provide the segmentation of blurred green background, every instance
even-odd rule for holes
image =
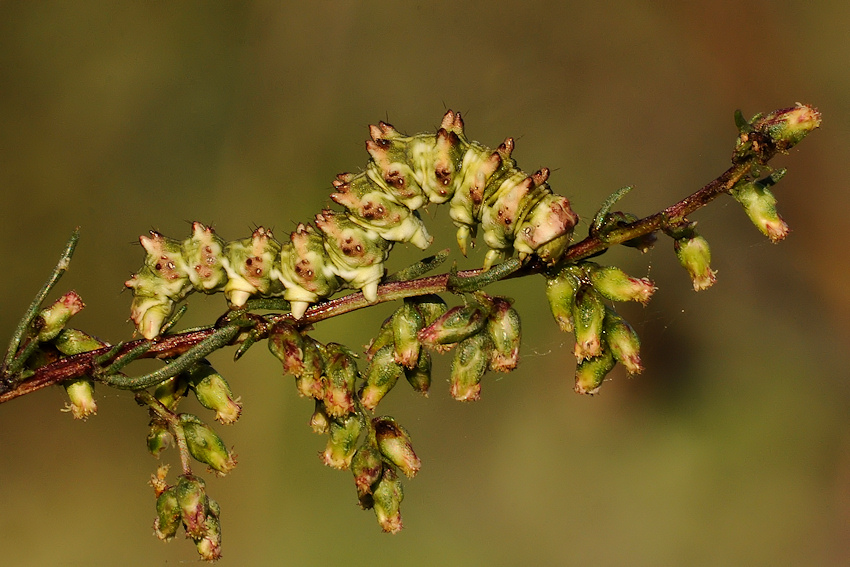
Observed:
[[[214,359],[246,405],[241,422],[218,430],[240,455],[240,466],[225,479],[208,478],[208,489],[223,507],[224,565],[620,565],[833,565],[850,563],[850,392],[847,367],[850,265],[840,239],[848,227],[848,134],[850,130],[850,52],[847,48],[850,3],[798,2],[349,2],[271,3],[112,2],[0,3],[0,257],[2,261],[0,337],[5,345],[19,316],[46,277],[73,227],[82,226],[81,245],[59,290],[77,289],[88,305],[74,325],[113,342],[131,337],[124,281],[142,262],[137,236],[152,228],[183,239],[192,220],[212,222],[224,238],[246,237],[257,223],[274,227],[280,238],[327,204],[332,175],[364,167],[366,125],[383,119],[408,132],[433,130],[446,108],[463,111],[469,136],[491,146],[515,136],[517,162],[529,172],[548,165],[552,184],[586,220],[609,193],[626,184],[636,187],[622,206],[649,215],[693,191],[725,169],[735,136],[732,113],[738,107],[748,116],[803,101],[822,109],[824,127],[778,163],[790,168],[775,194],[794,233],[778,247],[761,237],[730,198],[693,215],[713,247],[718,284],[697,295],[663,239],[646,257],[625,249],[609,256],[635,274],[652,276],[660,289],[650,306],[623,309],[644,340],[645,374],[630,380],[619,370],[593,399],[572,394],[571,337],[559,334],[542,298],[542,280],[503,284],[493,290],[516,298],[525,323],[524,360],[513,375],[486,378],[481,402],[463,405],[447,399],[447,356],[438,366],[430,399],[419,398],[402,384],[381,406],[409,428],[425,467],[406,484],[403,533],[382,535],[371,513],[358,510],[350,474],[324,468],[315,454],[325,445],[305,424],[312,410],[261,346],[234,365],[226,352]],[[54,387],[0,407],[0,548],[7,565],[171,565],[197,561],[190,542],[159,543],[152,535],[155,502],[147,481],[157,464],[145,451],[146,416],[129,394],[99,389],[99,415],[83,424],[60,412],[65,394]],[[391,308],[384,306],[319,326],[317,338],[364,345]],[[187,324],[207,323],[224,309],[224,299],[193,297]],[[453,245],[445,210],[432,208],[434,232],[444,231],[435,246]],[[390,270],[418,257],[415,251],[396,250]]]

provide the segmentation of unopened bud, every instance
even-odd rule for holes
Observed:
[[[424,321],[422,315],[413,302],[404,301],[402,306],[392,315],[392,323],[394,347],[394,360],[406,368],[413,368],[419,359],[420,343],[417,334],[424,326]]]
[[[72,355],[95,350],[108,345],[94,337],[76,329],[63,329],[53,341],[53,344],[60,353],[67,355]]]
[[[351,461],[356,449],[356,445],[362,426],[360,418],[355,415],[350,415],[346,418],[331,421],[329,439],[325,450],[321,455],[323,462],[328,466],[342,470],[349,468]]]
[[[202,559],[206,561],[215,561],[221,558],[221,524],[218,514],[209,513],[206,517],[203,536],[195,540],[197,550]],[[211,504],[215,502],[210,499]]]
[[[486,324],[489,313],[482,305],[476,302],[470,302],[465,305],[454,307],[438,318],[430,325],[419,331],[418,336],[421,342],[428,345],[443,345],[457,343],[481,331]]]
[[[697,235],[692,237],[679,238],[674,241],[674,249],[681,265],[685,268],[692,279],[694,290],[698,291],[706,289],[716,282],[716,272],[710,268],[711,254],[707,240],[701,236]]]
[[[654,285],[652,281],[647,278],[633,278],[617,267],[611,266],[601,266],[588,262],[586,266],[590,281],[596,290],[606,298],[613,301],[636,301],[646,305],[657,288]]]
[[[74,315],[78,313],[85,307],[79,295],[71,290],[58,299],[51,305],[40,312],[36,321],[38,328],[38,335],[36,340],[40,342],[48,341],[56,337],[63,329],[68,320]]]
[[[184,413],[179,415],[180,425],[182,426],[188,449],[193,458],[208,465],[211,470],[222,476],[231,471],[237,465],[234,454],[227,449],[222,440],[215,431],[204,423],[196,416]]]
[[[394,344],[393,321],[393,315],[384,320],[378,333],[370,342],[365,352],[366,358],[367,360],[371,361],[377,351],[385,346]]]
[[[403,490],[401,482],[393,468],[388,466],[383,468],[382,477],[373,491],[373,507],[379,524],[385,533],[398,533],[403,527],[400,509],[400,505],[403,499]]]
[[[154,523],[155,534],[160,540],[167,541],[171,540],[176,534],[181,524],[181,509],[177,499],[177,491],[175,486],[166,490],[159,495],[156,502],[156,506],[157,516]]]
[[[404,369],[404,373],[407,380],[414,390],[427,397],[428,396],[431,383],[431,375],[432,361],[430,353],[424,349],[420,349],[419,355],[416,366],[411,369]]]
[[[763,117],[754,121],[752,127],[756,130],[766,134],[772,138],[780,150],[785,150],[789,149],[798,143],[809,133],[821,124],[821,114],[817,109],[811,106],[798,103],[795,106],[774,111]]]
[[[303,370],[297,374],[295,379],[296,387],[300,395],[304,397],[312,397],[316,399],[322,399],[325,391],[325,358],[322,349],[322,345],[310,337],[304,337],[303,350]]]
[[[434,294],[421,295],[410,299],[411,302],[415,304],[417,308],[423,317],[424,325],[430,325],[437,319],[446,313],[448,309],[446,302],[438,295]]]
[[[216,412],[214,418],[223,424],[231,424],[238,420],[242,409],[242,404],[234,398],[228,382],[205,360],[196,365],[187,374],[188,386],[192,389],[201,405]]]
[[[208,500],[205,490],[205,483],[201,478],[193,475],[184,475],[179,477],[178,483],[175,488],[175,494],[181,517],[187,536],[196,539],[203,537],[208,506]]]
[[[171,411],[175,410],[179,402],[186,394],[188,390],[188,386],[185,375],[180,374],[162,382],[154,389],[154,397],[164,406]]]
[[[310,420],[311,429],[316,433],[323,434],[328,432],[330,425],[330,418],[326,412],[324,402],[321,400],[315,400],[315,408]]]
[[[268,342],[268,349],[283,363],[283,370],[284,374],[299,375],[304,369],[304,351],[303,353],[304,340],[302,334],[290,324],[284,322],[275,324],[269,335]]]
[[[576,294],[574,309],[575,333],[576,343],[574,353],[578,362],[599,356],[602,350],[601,341],[602,328],[605,314],[605,304],[600,294],[592,286],[582,286]]]
[[[403,367],[394,361],[394,349],[393,345],[387,345],[376,352],[365,373],[365,382],[360,391],[359,395],[362,402],[367,409],[374,410],[383,397],[394,387],[403,372]]]
[[[480,397],[481,386],[480,382],[487,369],[490,360],[493,347],[492,339],[485,333],[479,333],[461,342],[458,346],[452,362],[450,384],[450,396],[459,401],[477,401]]]
[[[149,452],[154,456],[158,458],[162,451],[174,443],[174,438],[164,422],[158,419],[153,419],[150,424],[150,428],[146,439]]]
[[[388,460],[395,465],[409,478],[415,477],[421,466],[421,461],[415,453],[408,432],[393,419],[387,416],[372,419],[372,424],[375,431],[375,436],[380,453]]]
[[[579,362],[576,369],[575,382],[575,392],[582,394],[588,394],[592,395],[597,393],[605,377],[613,368],[616,362],[610,350],[606,348],[600,355]]]
[[[616,361],[622,364],[630,374],[639,374],[643,369],[639,355],[640,343],[639,337],[630,324],[612,309],[607,309],[604,324],[604,333],[607,344]]]
[[[547,279],[546,293],[552,314],[561,330],[565,332],[572,332],[574,328],[573,314],[574,310],[575,296],[581,285],[582,270],[577,265],[571,265],[563,268],[554,276]]]
[[[63,382],[63,386],[69,398],[69,403],[66,407],[66,411],[70,411],[75,419],[86,419],[97,412],[97,405],[93,397],[94,391],[94,382],[88,378],[81,378]]]
[[[496,297],[493,301],[493,307],[487,323],[487,332],[493,343],[493,348],[489,364],[489,369],[499,372],[510,372],[516,368],[519,358],[519,349],[521,341],[521,325],[519,316],[516,310],[511,307],[510,301]]]
[[[383,462],[380,452],[375,444],[367,440],[357,450],[352,458],[350,467],[354,476],[355,484],[359,500],[362,508],[366,509],[372,506],[371,496],[373,488],[380,479],[383,469]]]
[[[746,213],[756,227],[774,243],[778,242],[785,238],[789,232],[789,227],[776,211],[776,199],[768,187],[768,183],[756,181],[751,183],[747,183],[732,189],[731,194],[743,207]],[[783,169],[778,177],[785,173]]]
[[[325,373],[327,381],[326,388],[323,396],[324,406],[328,414],[333,417],[343,417],[354,410],[354,388],[358,375],[356,363],[353,355],[344,347],[334,343],[326,345],[328,360]]]

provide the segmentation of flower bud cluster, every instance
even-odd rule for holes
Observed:
[[[552,314],[562,331],[575,333],[575,342],[574,352],[577,362],[575,381],[575,390],[580,393],[593,394],[597,392],[604,378],[619,361],[631,375],[642,371],[639,353],[639,339],[632,327],[604,301],[636,301],[645,305],[657,288],[648,278],[632,278],[618,268],[585,261],[565,266],[548,276],[546,292]]]
[[[204,480],[191,474],[179,476],[176,486],[169,486],[165,481],[166,467],[162,467],[152,481],[157,499],[156,504],[157,516],[154,523],[155,536],[164,541],[169,541],[175,536],[179,528],[183,527],[188,538],[192,539],[201,558],[207,561],[215,561],[221,557],[221,535],[220,508],[217,502],[207,496]]]

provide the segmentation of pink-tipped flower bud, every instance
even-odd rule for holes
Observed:
[[[570,265],[561,269],[555,276],[547,278],[546,293],[551,311],[560,329],[564,332],[572,332],[574,328],[574,321],[573,317],[575,300],[575,295],[580,287],[583,274],[581,268],[575,265]]]
[[[374,487],[381,478],[384,466],[380,451],[375,443],[368,440],[357,449],[352,458],[350,467],[354,476],[355,484],[360,504],[363,509],[367,509],[372,507],[372,501],[371,496]]]
[[[408,432],[391,417],[385,416],[372,419],[372,424],[375,431],[375,437],[380,453],[390,462],[395,465],[409,478],[414,478],[421,466],[421,461],[415,453]]]
[[[419,340],[425,345],[446,345],[460,342],[478,333],[485,327],[489,311],[482,305],[476,302],[470,302],[465,305],[455,307],[449,310],[418,333]]]
[[[66,407],[66,411],[69,411],[75,419],[86,419],[97,412],[97,405],[93,397],[94,391],[94,382],[88,378],[80,378],[63,382],[63,386],[69,398],[69,403]]]
[[[358,374],[355,358],[344,346],[333,343],[326,345],[328,361],[325,371],[327,382],[323,398],[324,406],[328,415],[332,417],[342,417],[354,411],[354,389]]]
[[[489,369],[498,372],[510,372],[516,368],[519,358],[519,349],[521,342],[521,325],[519,316],[516,310],[511,307],[511,302],[503,298],[493,297],[492,310],[487,322],[487,333],[492,341],[493,347],[489,364]]]
[[[236,465],[235,455],[225,446],[222,440],[214,430],[203,422],[196,416],[184,413],[179,415],[179,420],[183,430],[189,452],[198,461],[208,465],[211,470],[222,476],[231,471]]]
[[[487,369],[493,348],[492,339],[485,333],[479,333],[468,338],[459,344],[452,362],[450,382],[450,394],[456,401],[475,401],[480,399],[481,380]]]
[[[636,301],[646,305],[657,288],[654,285],[652,281],[647,278],[633,278],[617,267],[611,266],[600,266],[594,263],[589,262],[585,263],[590,281],[596,290],[606,298],[613,301]]]
[[[224,424],[231,424],[237,421],[241,413],[242,404],[234,398],[228,382],[207,362],[203,360],[187,373],[187,380],[189,388],[193,391],[202,406],[215,411],[215,419]]]
[[[613,368],[616,362],[613,355],[609,349],[606,349],[597,356],[579,362],[576,369],[575,382],[575,392],[582,394],[587,394],[592,395],[597,393],[605,377]]]
[[[308,336],[305,336],[303,346],[303,369],[300,373],[296,374],[295,384],[299,395],[316,399],[322,399],[326,388],[326,379],[324,375],[325,371],[326,363],[325,355],[323,351],[324,346]]]
[[[356,415],[349,415],[347,418],[331,420],[329,439],[326,448],[321,454],[323,462],[330,467],[342,470],[349,468],[353,456],[356,450],[356,444],[362,428],[361,419]]]
[[[707,240],[701,236],[695,235],[691,237],[678,238],[674,242],[674,249],[681,265],[685,268],[692,279],[694,290],[698,291],[706,289],[716,282],[716,272],[710,268],[711,254]]]
[[[403,367],[394,361],[394,345],[387,345],[376,352],[365,373],[365,382],[358,394],[364,406],[370,410],[374,410],[383,397],[395,386],[399,378],[403,373]]]
[[[195,539],[196,549],[203,560],[212,562],[221,558],[221,526],[219,514],[208,513],[205,521],[204,530],[202,537]],[[210,505],[214,504],[214,500],[210,499]]]
[[[428,396],[431,383],[431,377],[432,359],[430,353],[424,349],[420,349],[419,356],[415,367],[411,369],[404,369],[404,373],[407,380],[414,390],[426,397]]]
[[[390,345],[394,345],[393,322],[393,315],[384,320],[377,334],[370,342],[365,351],[366,358],[369,362],[379,350],[385,346]]]
[[[573,317],[575,324],[575,334],[576,342],[574,352],[576,358],[579,363],[585,360],[599,356],[602,352],[601,337],[605,311],[605,305],[601,295],[592,286],[582,286],[576,294],[573,313]]]
[[[268,349],[283,363],[283,373],[286,374],[298,375],[304,371],[304,339],[300,332],[292,325],[284,322],[274,324],[270,332],[268,340]]]
[[[65,325],[70,318],[81,311],[85,306],[77,292],[71,291],[65,294],[48,307],[43,309],[39,314],[36,320],[38,331],[37,341],[42,342],[48,341],[56,337],[63,330]]]
[[[408,369],[415,367],[419,359],[420,343],[417,334],[425,325],[422,315],[413,302],[404,301],[402,306],[392,315],[392,323],[394,350],[394,361]]]
[[[781,151],[789,149],[798,143],[809,133],[821,124],[821,113],[814,107],[796,102],[795,106],[774,111],[752,122],[753,129],[769,136]]]
[[[205,483],[201,478],[193,475],[181,475],[179,479],[174,492],[180,511],[181,517],[187,536],[196,539],[203,537],[208,507],[208,500],[205,490]]]
[[[373,507],[379,524],[384,532],[393,533],[399,532],[403,526],[400,510],[400,505],[403,499],[403,491],[402,484],[395,470],[388,466],[383,468],[382,477],[373,491]]]
[[[604,335],[608,346],[616,361],[621,363],[630,374],[639,374],[643,369],[640,358],[640,339],[630,324],[612,309],[606,309],[604,324]]]
[[[731,194],[743,207],[746,213],[755,226],[774,243],[783,240],[789,232],[789,227],[777,212],[776,207],[777,200],[768,188],[766,183],[756,182],[747,183],[732,189]]]

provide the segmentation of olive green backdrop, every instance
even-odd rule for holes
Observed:
[[[711,2],[324,2],[299,3],[77,2],[0,4],[0,340],[5,344],[18,317],[48,274],[73,226],[83,230],[76,257],[59,289],[77,289],[89,306],[73,324],[112,342],[132,336],[123,282],[142,262],[137,236],[152,228],[183,239],[192,220],[211,221],[225,238],[245,237],[259,223],[283,236],[326,204],[333,175],[364,167],[366,124],[385,119],[407,132],[432,130],[447,107],[464,112],[469,136],[492,146],[513,135],[518,163],[529,172],[548,165],[553,189],[568,196],[585,220],[612,190],[634,185],[623,207],[647,215],[692,192],[726,168],[735,134],[732,113],[741,107],[747,116],[803,101],[821,108],[825,126],[779,162],[791,169],[776,191],[793,233],[778,247],[764,239],[730,198],[693,215],[713,247],[718,284],[696,295],[665,239],[645,257],[631,250],[613,251],[610,258],[660,287],[650,306],[623,309],[643,338],[646,372],[633,380],[616,371],[597,397],[572,394],[572,345],[547,314],[541,279],[503,284],[493,290],[516,298],[526,328],[521,368],[508,376],[486,377],[481,401],[465,405],[447,399],[447,359],[439,364],[428,401],[401,385],[381,405],[409,429],[424,466],[418,478],[405,482],[404,531],[394,537],[380,532],[372,513],[358,510],[350,474],[324,468],[316,455],[325,442],[306,426],[313,404],[300,398],[262,345],[233,365],[228,351],[213,359],[246,405],[239,424],[218,430],[240,455],[240,466],[225,479],[208,479],[209,492],[223,507],[224,565],[822,565],[850,563],[850,392],[847,366],[850,269],[846,257],[850,99],[849,3],[791,1]],[[146,482],[158,463],[145,450],[147,416],[126,393],[98,389],[99,415],[82,424],[61,411],[65,394],[54,387],[0,407],[0,550],[7,565],[174,565],[197,560],[190,542],[162,543],[153,538],[154,498]],[[364,345],[391,308],[384,306],[320,325],[317,338]],[[224,309],[224,299],[192,297],[187,324],[207,323]],[[444,209],[430,208],[437,246],[454,245]],[[400,248],[390,261],[391,270],[418,256]],[[481,256],[459,261],[472,268]]]

